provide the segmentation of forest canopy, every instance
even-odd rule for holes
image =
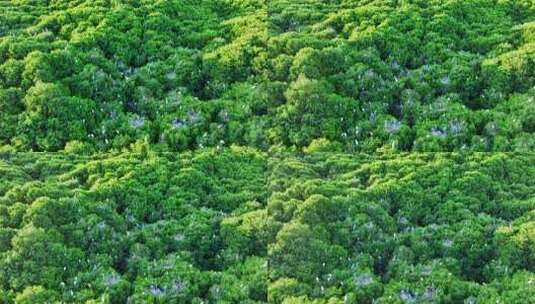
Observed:
[[[0,1],[0,146],[17,151],[61,151],[75,142],[90,151],[128,150],[133,142],[147,142],[159,150],[176,152],[206,147],[245,145],[266,151],[272,146],[291,151],[304,149],[315,140],[323,139],[341,147],[344,151],[373,153],[386,147],[395,151],[530,151],[534,149],[535,24],[535,3],[530,0],[372,0],[300,0],[240,1],[236,0],[82,1]]]
[[[535,296],[535,0],[0,0],[0,304],[104,303],[269,304],[532,304]]]
[[[386,154],[380,155],[324,153],[266,155],[250,149],[235,147],[229,150],[206,150],[181,154],[134,153],[81,156],[70,154],[3,154],[0,159],[0,299],[4,303],[354,303],[528,303],[534,296],[535,246],[534,219],[535,201],[535,154],[462,154],[452,153]]]

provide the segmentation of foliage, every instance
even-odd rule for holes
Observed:
[[[535,186],[534,155],[529,153],[503,154],[379,154],[375,155],[330,153],[320,150],[301,155],[281,153],[268,156],[249,148],[207,149],[185,154],[136,153],[80,155],[62,154],[6,153],[2,155],[0,205],[0,284],[5,303],[88,302],[123,303],[127,302],[172,303],[399,303],[407,302],[446,303],[494,299],[499,302],[529,303],[535,260],[533,218]]]
[[[72,154],[6,154],[3,159],[0,200],[0,287],[6,303],[50,303],[56,301],[72,303],[98,302],[113,303],[139,302],[220,303],[259,303],[266,299],[266,246],[262,244],[260,227],[254,228],[265,216],[262,212],[266,197],[263,184],[265,157],[254,151],[236,148],[233,152],[206,151],[193,154],[159,156],[138,154],[76,156]],[[247,238],[240,241],[240,234]]]
[[[0,144],[21,151],[61,151],[73,140],[99,151],[130,149],[131,144],[141,140],[162,151],[182,151],[205,147],[247,145],[266,151],[274,145],[289,150],[304,149],[316,140],[327,139],[348,152],[376,152],[386,148],[396,151],[529,151],[533,149],[533,87],[535,83],[534,6],[531,0],[366,1],[350,0],[193,1],[189,0],[133,1],[61,1],[4,1],[0,10]]]
[[[181,303],[204,304],[491,303],[533,303],[535,293],[535,0],[0,0],[0,303]]]
[[[413,154],[353,155],[321,152],[299,157],[285,155],[273,161],[269,187],[270,196],[267,201],[267,209],[274,227],[278,227],[268,245],[269,273],[268,300],[272,303],[485,303],[491,300],[497,303],[528,303],[532,289],[534,234],[533,230],[534,186],[532,181],[534,159],[532,154]]]

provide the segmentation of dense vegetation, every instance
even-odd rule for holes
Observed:
[[[158,0],[126,0],[74,1],[15,0],[0,2],[0,144],[17,151],[55,151],[82,146],[84,150],[120,150],[137,141],[150,143],[162,151],[180,151],[210,146],[246,145],[266,150],[273,146],[291,150],[307,147],[315,138],[339,144],[344,151],[374,152],[385,147],[397,151],[452,151],[461,149],[479,151],[528,151],[534,149],[535,111],[533,99],[535,82],[535,3],[531,0],[298,0],[219,0]]]
[[[267,196],[264,185],[265,158],[257,153],[245,150],[232,153],[205,152],[196,154],[170,155],[166,157],[149,157],[142,154],[106,155],[88,158],[54,154],[19,154],[3,158],[0,165],[0,303],[53,303],[57,301],[73,303],[127,303],[174,303],[260,303],[266,300],[267,280],[266,248],[246,239],[247,234],[256,233],[266,216],[265,204]]]
[[[533,304],[535,288],[535,0],[0,0],[0,304],[47,303],[315,304],[450,303]]]
[[[268,297],[269,303],[330,303],[530,303],[535,297],[535,212],[534,155],[486,154],[418,154],[377,156],[320,154],[302,158],[292,157],[278,158],[270,162],[269,197],[267,205],[270,224],[271,241],[268,245],[269,273]]]
[[[270,157],[248,149],[234,148],[222,151],[206,150],[190,154],[126,154],[83,157],[65,154],[4,154],[0,163],[0,300],[5,303],[51,303],[58,301],[73,303],[326,303],[404,303],[527,303],[535,297],[535,213],[535,154],[453,154],[359,155],[314,153],[299,156],[282,154]]]

